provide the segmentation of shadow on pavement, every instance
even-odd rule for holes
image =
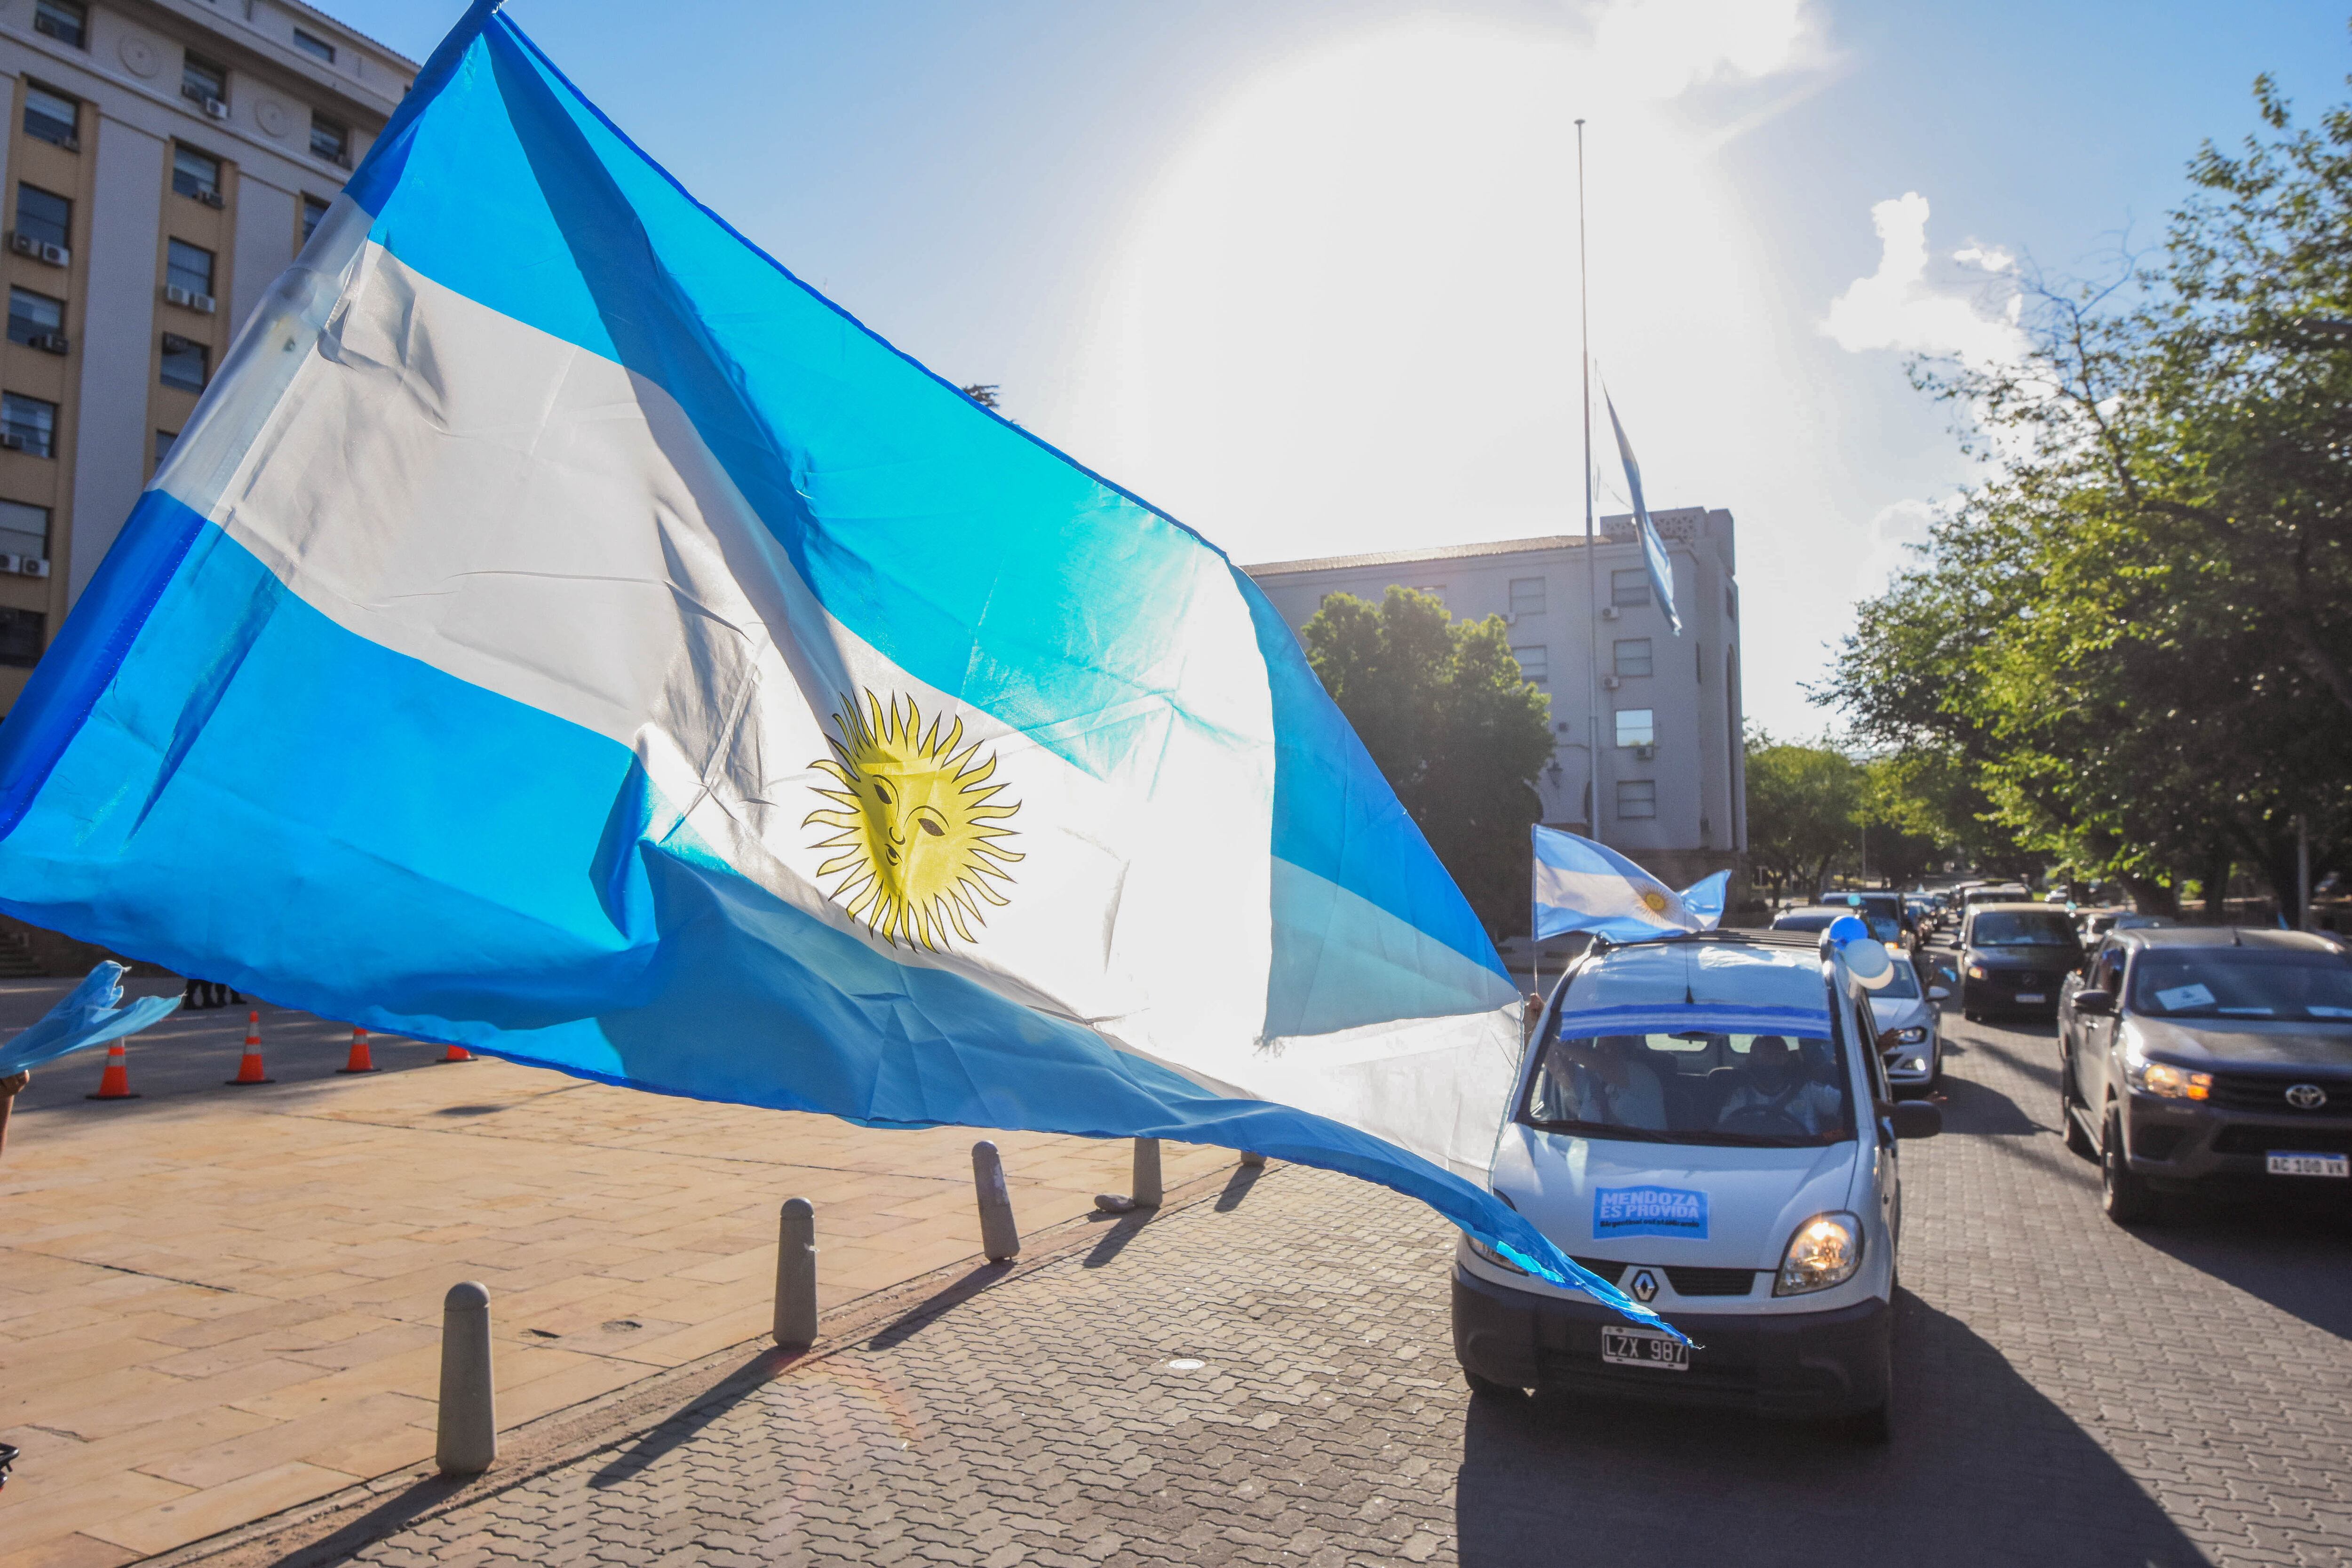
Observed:
[[[2210,1202],[2175,1199],[2161,1205],[2162,1223],[2134,1227],[2134,1236],[2156,1249],[2339,1338],[2352,1339],[2352,1215],[2299,1205]]]
[[[689,1442],[743,1399],[799,1360],[805,1351],[772,1347],[757,1354],[687,1408],[621,1447],[586,1482],[590,1489],[602,1490],[635,1477],[665,1456]]]
[[[2092,1436],[2014,1372],[1999,1352],[1959,1321],[1900,1292],[1895,1439],[1888,1448],[1870,1449],[1804,1425],[1648,1405],[1481,1397],[1471,1402],[1455,1496],[1460,1561],[1467,1568],[1515,1568],[1536,1563],[1820,1564],[1827,1560],[1924,1564],[2049,1563],[2096,1568],[2186,1568],[2208,1561]]]
[[[1947,1073],[1938,1087],[1943,1100],[1944,1125],[1946,1134],[1991,1136],[2032,1134],[2047,1130],[2008,1096],[1974,1080]]]
[[[2058,1052],[2054,1037],[2033,1039],[2022,1049],[2018,1044],[1979,1037],[1976,1047],[2047,1089],[2054,1099],[2059,1084]]]
[[[1005,1276],[1014,1265],[1010,1261],[985,1263],[973,1268],[958,1279],[918,1303],[862,1343],[866,1351],[887,1350],[904,1342],[947,1310],[972,1298]]]
[[[1082,1260],[1082,1267],[1091,1269],[1100,1268],[1110,1262],[1157,1214],[1157,1209],[1139,1208],[1117,1217]],[[1098,1211],[1087,1218],[1097,1224],[1112,1217]]]
[[[1229,1213],[1237,1209],[1255,1184],[1264,1173],[1264,1166],[1238,1165],[1215,1201],[1214,1212],[1221,1214]]]

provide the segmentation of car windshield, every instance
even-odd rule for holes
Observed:
[[[1899,955],[1892,955],[1895,961],[1885,984],[1871,994],[1875,998],[1917,999],[1921,995],[1916,969],[1908,960]]]
[[[1589,1137],[1669,1142],[1790,1147],[1834,1143],[1853,1136],[1844,1071],[1830,1039],[1798,1036],[1733,1034],[1694,1031],[1547,1039],[1528,1089],[1522,1119],[1543,1131]]]
[[[2262,1018],[2352,1023],[2352,962],[2336,953],[2234,948],[2154,949],[2143,952],[2134,966],[2129,1005],[2133,1012],[2158,1016]]]
[[[1976,915],[1969,945],[1978,947],[2074,947],[2078,943],[2070,921],[2063,912],[2032,910],[1986,910]]]

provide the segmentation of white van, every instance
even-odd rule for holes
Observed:
[[[1521,1068],[1492,1168],[1491,1189],[1580,1264],[1659,1311],[1695,1343],[1633,1325],[1584,1294],[1530,1277],[1465,1236],[1457,1247],[1452,1308],[1457,1356],[1474,1392],[1571,1391],[1739,1406],[1767,1414],[1843,1418],[1866,1440],[1885,1440],[1891,1372],[1891,1305],[1901,1213],[1896,1140],[1940,1131],[1940,1109],[1927,1101],[1895,1102],[1885,1076],[1864,976],[1881,983],[1894,962],[1854,920],[1821,933],[1710,931],[1591,949],[1556,990]]]

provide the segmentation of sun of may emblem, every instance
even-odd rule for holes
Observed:
[[[983,921],[982,903],[1007,904],[991,881],[1012,883],[1007,867],[1024,858],[1001,843],[1014,832],[996,824],[1018,812],[1019,803],[995,803],[1005,784],[988,783],[997,768],[994,756],[978,757],[979,742],[965,745],[959,718],[942,737],[936,716],[926,734],[914,700],[893,697],[887,708],[869,690],[863,708],[846,696],[834,720],[833,755],[813,763],[841,785],[816,791],[840,807],[812,812],[803,822],[837,830],[817,847],[842,851],[818,867],[818,877],[840,876],[831,895],[874,933],[894,943],[940,951],[952,932],[968,943]]]
[[[1638,896],[1643,905],[1654,914],[1664,915],[1670,906],[1668,897],[1656,889],[1640,889]]]

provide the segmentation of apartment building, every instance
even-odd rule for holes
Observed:
[[[0,143],[8,318],[0,356],[0,712],[13,701],[193,409],[236,331],[303,243],[405,92],[416,65],[295,0],[0,0],[0,77],[9,96],[9,133]]]
[[[1746,843],[1738,605],[1733,517],[1727,510],[1694,508],[1652,514],[1668,551],[1684,631],[1676,637],[1652,591],[1631,516],[1604,518],[1590,566],[1581,534],[1270,563],[1244,568],[1296,632],[1337,592],[1378,603],[1392,584],[1436,595],[1457,619],[1503,616],[1525,676],[1551,696],[1555,754],[1538,782],[1546,824],[1598,837],[1678,887],[1717,869],[1739,869]],[[1588,710],[1597,690],[1600,734],[1591,736]]]

